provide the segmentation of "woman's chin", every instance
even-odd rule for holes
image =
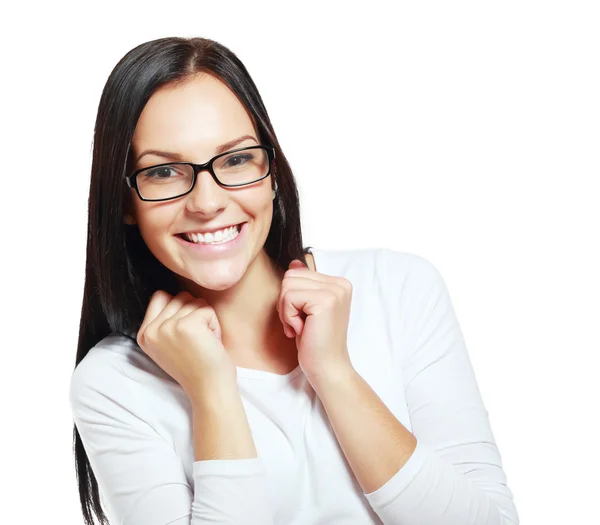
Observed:
[[[237,284],[244,274],[244,270],[239,263],[237,264],[232,260],[230,265],[224,261],[204,262],[201,269],[196,268],[189,273],[188,279],[192,281],[202,288],[218,291],[227,289]]]
[[[207,281],[199,285],[205,289],[217,291],[221,291],[226,290],[234,286],[239,280],[237,279],[232,279],[216,280],[212,279],[214,280]]]

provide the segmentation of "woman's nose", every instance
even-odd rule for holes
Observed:
[[[190,211],[199,211],[208,215],[224,207],[228,198],[227,189],[219,185],[214,179],[209,171],[203,170],[198,173],[195,184],[192,190],[187,196],[186,204]]]

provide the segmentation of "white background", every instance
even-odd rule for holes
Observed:
[[[67,394],[75,359],[84,276],[92,132],[101,91],[111,70],[125,53],[142,42],[165,36],[201,36],[215,39],[230,48],[244,62],[261,93],[282,146],[299,182],[304,244],[322,248],[386,247],[427,257],[440,271],[449,289],[467,345],[522,523],[590,523],[597,519],[598,468],[598,378],[600,276],[598,183],[600,158],[600,20],[596,2],[512,1],[497,2],[339,3],[198,2],[32,3],[3,9],[1,57],[3,289],[2,372],[2,478],[9,486],[1,491],[0,522],[82,524],[72,456],[72,423]]]

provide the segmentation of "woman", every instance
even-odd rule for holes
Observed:
[[[111,73],[101,97],[95,130],[89,212],[87,267],[76,366],[70,386],[77,472],[83,515],[89,525],[93,515],[125,525],[230,523],[243,524],[383,523],[391,525],[519,523],[513,499],[445,284],[435,266],[418,256],[386,249],[336,251],[303,249],[297,188],[259,93],[242,62],[226,47],[205,38],[164,38],[142,44],[126,54]]]

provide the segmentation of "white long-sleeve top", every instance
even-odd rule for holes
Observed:
[[[285,375],[237,367],[239,390],[259,457],[236,460],[194,460],[191,403],[181,387],[140,349],[135,341],[115,331],[93,347],[73,372],[70,388],[72,414],[99,485],[103,505],[112,525],[202,525],[206,524],[265,525],[482,525],[519,524],[519,519],[459,325],[445,283],[434,265],[418,255],[383,248],[350,250],[312,249],[317,272],[349,279],[353,288],[347,343],[352,364],[401,423],[416,436],[417,446],[410,458],[391,479],[373,493],[363,493],[339,445],[320,400],[299,367]]]

